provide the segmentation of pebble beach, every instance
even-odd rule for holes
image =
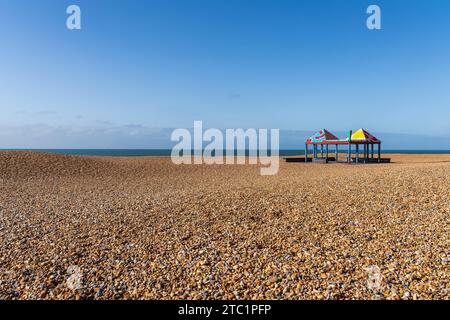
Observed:
[[[0,299],[446,299],[450,298],[449,238],[450,215],[450,155],[382,155],[392,158],[392,163],[351,165],[343,164],[280,163],[280,170],[275,176],[261,176],[257,165],[174,165],[169,157],[102,157],[70,156],[20,151],[0,151]]]

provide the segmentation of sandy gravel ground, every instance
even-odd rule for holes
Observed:
[[[449,299],[450,155],[391,155],[395,163],[360,165],[283,163],[276,176],[260,176],[257,165],[211,166],[204,165],[174,166],[169,158],[143,157],[139,158],[75,157],[24,152],[0,152],[0,299],[58,299],[62,298],[95,299],[252,299]]]

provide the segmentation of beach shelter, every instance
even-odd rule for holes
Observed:
[[[306,144],[325,144],[328,140],[328,142],[333,141],[340,140],[336,136],[327,130],[326,129],[322,129],[317,132],[306,140]]]
[[[364,163],[374,160],[374,145],[378,145],[378,162],[381,162],[381,141],[377,138],[364,129],[360,128],[353,133],[350,130],[349,137],[345,140],[349,143],[348,156],[348,162],[351,162],[351,146],[354,145],[356,146],[356,158],[355,160],[357,164],[359,161],[359,145],[362,144],[363,146],[364,154],[363,159]],[[369,146],[371,149],[371,155],[369,158]]]
[[[381,143],[381,141],[362,128],[360,128],[351,135],[350,140],[352,142],[362,143],[375,144]]]
[[[348,145],[348,156],[345,162],[352,163],[352,162],[359,163],[360,161],[360,150],[359,146],[363,145],[364,154],[360,162],[366,163],[371,162],[375,162],[374,155],[374,146],[378,145],[378,157],[377,162],[381,162],[381,141],[362,127],[354,132],[350,130],[347,139],[340,139],[335,135],[325,129],[319,130],[311,136],[305,141],[305,162],[308,162],[308,146],[313,145],[313,154],[312,161],[326,161],[333,160],[333,158],[329,158],[329,145],[335,145],[335,161],[339,162],[339,154],[338,145]],[[354,158],[352,158],[352,146],[355,146]],[[324,153],[324,145],[325,147],[325,156]],[[320,147],[320,153],[319,150],[319,145]]]
[[[318,131],[307,139],[305,142],[305,162],[309,161],[308,160],[308,145],[313,145],[313,160],[323,159],[328,163],[328,158],[329,150],[328,145],[332,144],[336,145],[336,160],[338,155],[337,146],[339,144],[348,144],[348,142],[344,140],[341,140],[336,136],[327,130],[323,129]],[[321,156],[319,157],[318,147],[320,144]],[[324,158],[324,145],[326,150],[326,154]]]

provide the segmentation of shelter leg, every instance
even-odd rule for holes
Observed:
[[[356,162],[358,165],[359,161],[359,146],[360,145],[356,144]]]
[[[305,162],[308,162],[308,146],[309,145],[305,144]]]
[[[348,157],[347,161],[350,165],[351,161],[351,145],[349,142],[348,149]]]
[[[381,145],[379,142],[378,147],[378,163],[382,162],[381,161]]]
[[[368,157],[368,145],[366,144],[364,144],[364,163],[367,163]]]
[[[365,163],[365,154],[366,150],[365,147],[365,143],[363,146],[363,151],[362,149],[363,153],[363,157],[362,162]]]

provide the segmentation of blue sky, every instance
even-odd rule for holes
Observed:
[[[203,120],[205,127],[232,128],[278,128],[288,130],[313,130],[325,127],[333,131],[342,131],[363,127],[375,132],[422,134],[450,137],[450,58],[450,2],[445,0],[336,1],[200,0],[123,1],[115,0],[78,1],[48,0],[0,0],[0,147],[82,147],[82,141],[89,139],[91,146],[102,147],[111,131],[109,146],[126,147],[136,135],[152,136],[149,132],[167,132],[161,128],[191,127],[194,120]],[[71,4],[80,5],[82,13],[82,31],[69,31],[66,27],[66,7]],[[366,28],[366,10],[369,4],[378,4],[382,11],[382,30],[372,31]]]

